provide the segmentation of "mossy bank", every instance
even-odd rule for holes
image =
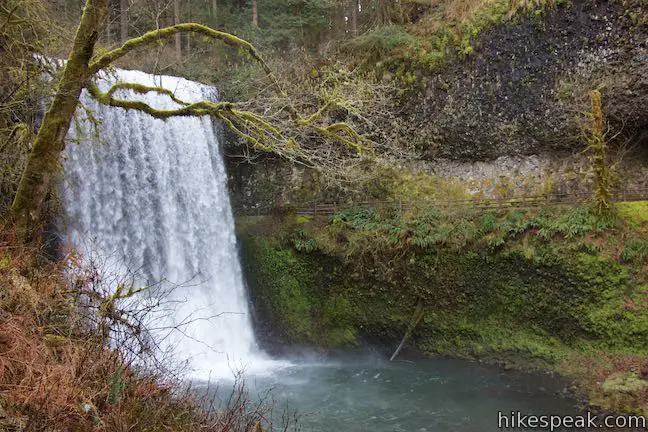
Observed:
[[[472,210],[441,211],[434,209],[346,209],[330,217],[270,216],[239,218],[237,222],[245,270],[259,325],[266,341],[275,344],[304,344],[327,348],[350,347],[367,342],[395,349],[406,331],[419,303],[424,305],[424,313],[407,346],[427,354],[496,361],[515,366],[539,367],[575,377],[592,404],[615,410],[648,412],[648,386],[637,385],[648,352],[648,286],[645,275],[648,242],[644,239],[645,221],[620,215],[616,220],[600,221],[585,208],[564,208],[479,212]],[[645,204],[632,204],[631,215],[641,214],[634,207],[646,208]],[[612,385],[618,381],[629,385]]]

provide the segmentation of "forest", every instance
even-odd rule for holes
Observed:
[[[567,430],[566,417],[598,419],[582,430],[645,430],[648,417],[648,4],[641,0],[4,0],[0,2],[0,430],[15,431],[447,431],[504,431],[498,412],[550,416]]]

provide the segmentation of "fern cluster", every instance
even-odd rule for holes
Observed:
[[[502,246],[508,241],[527,235],[536,237],[543,242],[558,239],[578,239],[591,233],[605,231],[615,227],[617,221],[613,218],[602,219],[591,208],[582,206],[523,210],[495,211],[479,214],[472,210],[446,210],[432,207],[405,212],[389,208],[381,211],[361,206],[342,210],[331,216],[325,228],[311,231],[303,227],[292,235],[293,245],[297,250],[308,253],[318,250],[330,253],[335,252],[349,256],[357,252],[366,252],[383,249],[406,249],[412,247],[425,249],[442,247],[458,250],[471,245],[495,248]]]

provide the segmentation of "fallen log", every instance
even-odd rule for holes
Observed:
[[[419,299],[411,321],[406,332],[403,337],[399,345],[391,357],[389,361],[393,361],[399,353],[402,348],[413,332],[423,317],[424,311],[423,301]]]

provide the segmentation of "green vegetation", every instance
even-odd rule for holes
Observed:
[[[472,209],[445,211],[435,208],[423,208],[408,212],[402,212],[396,202],[393,207],[380,212],[364,207],[345,209],[332,216],[327,230],[313,232],[314,248],[330,254],[344,253],[351,256],[357,251],[363,251],[366,247],[377,248],[394,248],[405,250],[409,247],[430,248],[440,246],[454,250],[462,249],[469,245],[476,248],[485,247],[491,250],[521,237],[538,239],[544,241],[555,239],[573,239],[580,238],[589,233],[604,231],[612,226],[614,219],[600,219],[586,207],[566,207],[533,211],[514,210],[510,211],[479,213]]]
[[[616,177],[614,167],[609,163],[607,155],[607,145],[604,128],[605,124],[601,106],[601,93],[597,89],[590,92],[591,105],[590,120],[588,139],[588,149],[591,155],[591,164],[595,183],[593,196],[594,206],[597,213],[601,216],[608,215],[615,210],[612,201],[612,192],[611,187]]]
[[[254,254],[255,260],[251,279],[259,280],[268,283],[268,290],[260,293],[260,298],[256,299],[273,322],[277,323],[280,331],[293,341],[298,342],[311,340],[313,336],[312,320],[312,309],[315,304],[313,298],[315,286],[308,281],[310,277],[305,266],[299,262],[291,251],[273,248],[269,242],[261,240],[258,244],[247,244],[245,250],[249,253]]]
[[[633,202],[624,202],[616,204],[618,214],[631,224],[634,229],[641,229],[641,227],[648,228],[648,201],[637,201]]]
[[[594,374],[602,381],[615,370],[620,358],[648,355],[648,304],[648,283],[642,268],[647,262],[644,248],[628,242],[619,257],[619,246],[610,238],[630,236],[622,220],[601,220],[587,207],[500,211],[480,213],[473,210],[452,211],[430,208],[415,209],[404,212],[397,206],[378,210],[360,207],[342,210],[325,220],[318,218],[297,223],[292,215],[273,222],[283,228],[271,236],[251,235],[253,224],[238,223],[250,285],[257,305],[264,309],[268,324],[273,327],[298,322],[298,326],[282,333],[284,340],[330,347],[347,345],[361,337],[397,347],[420,300],[426,312],[411,336],[409,345],[425,353],[501,361],[523,367],[535,366],[552,369],[579,379],[592,400],[609,408],[626,409],[604,394],[598,384],[584,382]],[[594,372],[581,369],[581,359],[602,353],[611,358]],[[643,405],[635,400],[634,411]]]
[[[249,258],[243,261],[252,264],[246,268],[248,282],[253,286],[264,286],[264,290],[252,290],[252,298],[266,320],[271,322],[285,340],[295,343],[306,343],[317,340],[320,345],[334,347],[356,345],[356,332],[352,325],[354,311],[345,297],[339,297],[323,292],[320,281],[306,262],[302,261],[293,251],[281,248],[271,239],[261,240],[244,239],[244,255]]]
[[[642,392],[648,388],[648,382],[639,378],[636,373],[617,373],[606,380],[602,385],[603,392],[611,394],[616,393],[637,394]]]
[[[513,19],[519,13],[529,13],[535,16],[542,15],[545,9],[569,3],[567,1],[544,0],[524,1],[502,0],[484,1],[446,0],[441,2],[437,8],[433,9],[415,24],[381,27],[348,41],[344,46],[347,51],[364,55],[364,63],[372,68],[374,67],[381,73],[386,71],[392,73],[404,85],[411,86],[417,82],[417,72],[429,71],[443,66],[456,59],[474,53],[477,36],[494,25],[502,24]]]
[[[300,47],[314,48],[329,36],[330,17],[338,5],[335,0],[277,0],[270,2],[259,1],[258,8],[259,25],[255,26],[251,19],[252,15],[251,4],[239,9],[222,7],[218,22],[226,29],[252,41],[266,52],[273,52],[284,51]],[[207,14],[203,14],[203,19],[207,21],[212,20]]]

